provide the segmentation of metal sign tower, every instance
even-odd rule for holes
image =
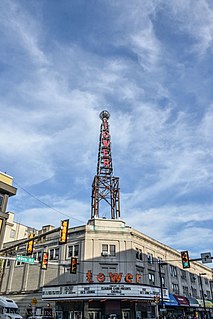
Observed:
[[[99,218],[100,201],[104,200],[111,208],[111,219],[116,219],[120,218],[120,196],[119,181],[119,177],[114,177],[113,174],[112,160],[111,151],[111,141],[109,131],[109,125],[108,120],[110,116],[108,111],[105,110],[100,113],[100,117],[102,121],[100,129],[100,134],[99,147],[97,169],[97,174],[94,178],[92,186],[92,191],[91,214],[91,218]]]

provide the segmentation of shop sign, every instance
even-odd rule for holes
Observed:
[[[78,298],[84,299],[93,297],[97,298],[116,297],[130,297],[140,299],[153,300],[155,296],[160,296],[160,288],[139,285],[121,284],[103,284],[105,285],[97,284],[91,285],[76,285],[68,286],[48,287],[44,287],[42,293],[42,298],[47,300],[65,298]],[[164,300],[169,300],[168,291],[167,289],[164,289]]]
[[[110,272],[109,275],[109,279],[111,283],[119,283],[123,281],[127,283],[133,283],[133,282],[137,283],[141,283],[141,276],[140,274],[136,274],[135,278],[131,273],[124,274],[122,273],[114,273]],[[100,283],[101,283],[105,282],[106,278],[106,277],[103,273],[99,273],[97,276],[93,277],[93,272],[92,274],[91,270],[88,270],[86,274],[86,279],[89,283],[93,283],[94,278]]]

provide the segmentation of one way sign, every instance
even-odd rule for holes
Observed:
[[[211,253],[209,252],[205,253],[201,253],[202,263],[212,263],[212,260]]]

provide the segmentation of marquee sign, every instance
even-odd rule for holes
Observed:
[[[71,285],[63,286],[43,287],[42,294],[42,299],[47,300],[72,299],[82,299],[93,298],[97,299],[106,298],[110,298],[115,299],[121,297],[126,297],[132,299],[141,299],[153,301],[155,296],[160,296],[160,288],[156,287],[147,286],[130,284],[94,284],[88,285]],[[169,295],[167,289],[163,289],[164,297],[164,301],[169,300]]]

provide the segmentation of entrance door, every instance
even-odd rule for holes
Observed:
[[[122,310],[122,319],[130,319],[130,310]]]
[[[88,311],[88,315],[89,319],[101,319],[101,312],[99,311]]]
[[[74,319],[82,319],[82,312],[78,311],[74,311]]]

